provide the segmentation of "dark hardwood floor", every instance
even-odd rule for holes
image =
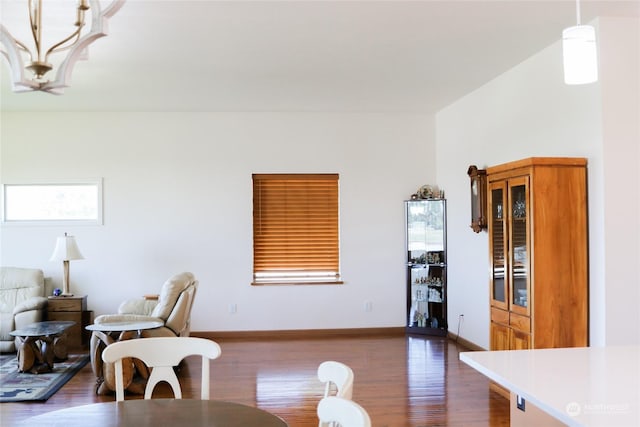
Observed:
[[[366,408],[375,427],[468,426],[509,426],[509,401],[489,390],[489,380],[459,360],[459,352],[468,350],[453,341],[439,337],[395,337],[338,338],[328,339],[253,341],[219,340],[223,355],[211,363],[211,399],[226,400],[252,405],[279,415],[292,427],[317,426],[316,406],[323,393],[323,387],[316,375],[318,365],[324,360],[336,360],[348,364],[354,370],[355,378],[353,399]],[[31,416],[67,407],[114,400],[114,396],[95,396],[95,379],[89,363],[59,391],[45,403],[0,403],[0,425],[11,426]],[[179,373],[184,398],[199,398],[200,368],[198,359],[189,357]],[[169,387],[163,384],[154,393],[154,397],[172,397]],[[126,398],[142,398],[138,394]]]

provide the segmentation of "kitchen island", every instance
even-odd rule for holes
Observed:
[[[611,346],[501,351],[481,351],[460,353],[460,359],[511,392],[511,426],[540,425],[599,426],[615,427],[640,426],[640,346]],[[524,410],[517,408],[524,406]]]

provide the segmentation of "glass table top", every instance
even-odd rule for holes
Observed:
[[[76,323],[72,321],[46,321],[34,323],[23,328],[12,331],[10,335],[14,336],[27,337],[44,336],[57,335],[63,333],[67,329]]]
[[[112,332],[125,331],[131,331],[153,329],[158,328],[165,325],[162,321],[150,320],[138,320],[134,321],[117,321],[93,324],[86,326],[85,329],[92,331]]]

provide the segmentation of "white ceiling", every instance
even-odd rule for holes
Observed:
[[[514,66],[536,52],[559,40],[564,27],[575,25],[575,2],[571,0],[375,1],[300,1],[129,0],[109,23],[110,35],[91,45],[89,60],[76,64],[71,85],[62,96],[39,93],[11,93],[5,64],[2,64],[1,109],[35,111],[293,111],[434,112]],[[582,21],[587,22],[597,16],[640,16],[640,1],[582,1]]]

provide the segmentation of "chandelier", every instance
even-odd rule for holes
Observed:
[[[0,51],[9,65],[12,88],[14,92],[41,91],[56,94],[62,94],[65,88],[69,86],[74,65],[79,59],[88,59],[88,46],[97,39],[107,35],[108,29],[108,21],[122,6],[125,0],[111,0],[107,7],[102,7],[101,0],[79,0],[75,2],[67,0],[46,1],[47,8],[43,8],[43,0],[2,0],[2,23],[0,23]],[[13,35],[6,29],[11,16],[13,26]],[[15,14],[22,15],[20,19],[15,18]]]

